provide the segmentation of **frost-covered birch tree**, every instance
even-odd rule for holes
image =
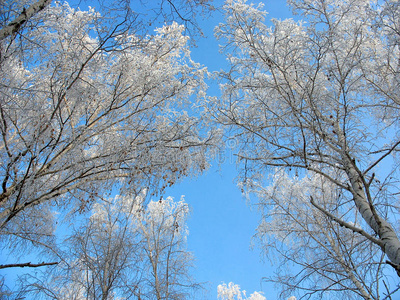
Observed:
[[[118,196],[101,203],[96,203],[91,212],[89,220],[85,221],[61,244],[63,260],[57,267],[50,267],[38,276],[28,275],[21,278],[20,297],[30,297],[48,299],[152,299],[156,300],[167,299],[192,299],[195,292],[200,286],[193,281],[190,276],[193,258],[191,254],[186,248],[186,240],[188,233],[186,222],[189,211],[188,206],[183,199],[175,201],[170,197],[146,203],[146,191],[144,190],[136,197],[122,197]]]
[[[189,208],[182,197],[181,201],[176,202],[169,197],[158,201],[152,201],[147,205],[147,209],[138,219],[138,230],[139,234],[142,238],[143,260],[143,289],[142,294],[143,299],[154,299],[158,300],[167,299],[192,299],[194,294],[195,290],[200,288],[200,285],[193,282],[189,272],[192,266],[193,260],[193,256],[189,251],[185,250],[188,233],[188,229],[186,223],[189,212]]]
[[[273,183],[267,187],[255,185],[248,192],[253,191],[259,200],[258,205],[262,214],[262,220],[257,229],[257,236],[264,253],[272,259],[278,257],[279,261],[275,276],[269,279],[282,287],[281,295],[285,297],[298,293],[305,298],[315,295],[327,297],[326,292],[332,289],[337,293],[337,298],[356,299],[379,299],[383,295],[391,295],[395,290],[387,290],[392,280],[382,277],[382,271],[385,258],[380,248],[359,233],[362,231],[362,217],[353,205],[349,204],[349,199],[341,195],[341,190],[320,175],[291,178],[285,171],[279,170],[270,178]],[[309,198],[318,199],[320,207],[327,211],[332,211],[332,216],[326,214],[313,206]],[[333,214],[342,216],[339,222],[331,222]],[[351,229],[341,225],[345,221]]]
[[[280,276],[278,281],[291,290],[305,289],[298,294],[305,297],[335,295],[342,299],[344,289],[356,298],[379,299],[389,295],[398,285],[390,287],[384,273],[393,270],[400,274],[400,243],[398,235],[398,169],[399,134],[400,6],[398,1],[288,0],[299,21],[291,19],[283,20],[271,19],[272,26],[266,26],[266,13],[261,6],[230,0],[225,5],[226,20],[216,28],[216,34],[222,43],[222,48],[230,64],[230,69],[221,73],[223,97],[210,99],[207,106],[216,121],[231,130],[239,143],[238,159],[242,166],[241,179],[243,189],[257,194],[264,216],[258,232],[262,247],[274,246],[279,257],[297,264],[293,277]],[[278,174],[269,180],[265,175],[272,172]]]
[[[206,69],[191,60],[188,45],[189,38],[183,35],[184,27],[174,22],[157,29],[153,32],[143,31],[143,20],[123,2],[102,14],[94,8],[83,10],[73,8],[66,3],[42,1],[6,1],[1,3],[0,72],[0,183],[0,244],[16,253],[30,245],[51,251],[55,250],[54,229],[56,225],[55,210],[69,216],[90,210],[91,204],[114,193],[133,195],[146,186],[150,192],[159,192],[190,173],[200,172],[207,167],[205,153],[213,142],[214,134],[201,129],[202,122],[191,105],[204,94]],[[176,1],[167,1],[172,5]]]

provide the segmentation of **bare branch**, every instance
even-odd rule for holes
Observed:
[[[10,264],[0,265],[0,269],[8,268],[21,267],[19,268],[28,267],[33,267],[33,268],[45,266],[56,265],[60,263],[58,262],[53,262],[47,263],[43,262],[41,263],[33,264],[30,262],[26,263],[24,263]]]

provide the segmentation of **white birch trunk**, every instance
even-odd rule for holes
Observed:
[[[400,242],[398,237],[389,222],[382,218],[370,204],[363,188],[363,183],[358,172],[353,164],[346,158],[347,163],[346,166],[346,171],[350,181],[355,204],[358,210],[361,214],[363,218],[379,237],[384,245],[382,249],[392,263],[400,267]]]
[[[45,7],[51,3],[51,0],[39,0],[39,1],[33,4],[28,8],[23,10],[19,16],[14,20],[4,27],[0,29],[0,40],[2,40],[9,36],[18,31],[21,26],[35,14],[40,11],[44,9]]]

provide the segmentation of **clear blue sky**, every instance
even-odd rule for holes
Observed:
[[[188,223],[189,231],[188,246],[195,256],[195,265],[194,276],[197,281],[206,283],[205,287],[210,291],[205,299],[217,299],[217,285],[223,282],[227,283],[232,282],[238,284],[249,293],[256,291],[264,291],[268,300],[276,299],[271,287],[261,283],[261,279],[272,269],[268,263],[264,264],[260,259],[259,248],[250,249],[250,243],[259,219],[257,211],[249,208],[235,184],[234,179],[236,171],[235,165],[228,162],[219,167],[213,167],[204,174],[196,179],[187,179],[167,193],[179,200],[180,195],[184,195],[191,208],[191,216]]]
[[[188,224],[190,232],[188,242],[189,249],[194,253],[196,260],[194,274],[197,281],[206,282],[210,293],[203,299],[217,299],[217,285],[223,282],[228,283],[232,281],[246,291],[248,295],[256,291],[263,291],[267,300],[274,300],[278,298],[273,286],[262,281],[262,277],[272,273],[273,268],[268,260],[261,261],[259,248],[250,249],[250,244],[259,220],[259,215],[255,207],[250,209],[235,182],[237,174],[236,166],[229,149],[226,152],[225,162],[219,166],[217,161],[212,162],[213,166],[200,177],[184,179],[181,183],[166,191],[166,195],[179,199],[181,195],[185,195],[186,202],[191,206],[192,210]],[[199,23],[208,38],[198,40],[198,47],[192,50],[192,59],[208,67],[209,71],[218,71],[226,65],[224,56],[219,53],[218,42],[213,36],[213,28],[224,20],[220,12],[216,12],[212,17]],[[264,0],[264,9],[269,12],[268,18],[284,19],[290,17],[290,11],[284,0]],[[209,90],[209,95],[218,97],[219,93],[217,86],[212,85]],[[220,6],[224,1],[215,1],[215,6]],[[256,0],[255,4],[261,2]]]

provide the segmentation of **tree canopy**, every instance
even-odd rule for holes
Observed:
[[[166,232],[182,232],[174,228],[163,233],[162,238],[167,240],[160,248],[150,246],[154,241],[137,241],[127,245],[128,232],[115,230],[108,236],[97,228],[121,221],[117,211],[101,226],[93,220],[91,214],[118,194],[116,202],[123,202],[127,199],[137,200],[140,193],[146,189],[147,203],[150,197],[160,197],[165,189],[183,177],[202,172],[208,165],[206,154],[218,137],[217,133],[204,127],[201,115],[195,109],[196,103],[205,95],[207,69],[191,59],[185,27],[173,21],[207,7],[207,1],[193,2],[183,10],[179,1],[165,1],[149,19],[130,9],[129,2],[114,3],[101,3],[84,11],[64,3],[44,1],[5,2],[1,3],[0,58],[0,130],[1,134],[0,151],[1,160],[0,177],[0,225],[1,247],[20,256],[29,251],[38,251],[46,260],[41,263],[11,263],[0,267],[21,267],[56,266],[77,289],[74,278],[86,270],[95,283],[81,284],[87,288],[78,290],[86,297],[109,299],[114,286],[122,281],[124,267],[132,258],[127,255],[139,246],[148,250],[147,267],[153,266],[156,277],[146,283],[157,291],[157,299],[183,297],[171,286],[185,285],[176,278],[184,278],[190,265],[190,257],[183,242],[179,243]],[[71,254],[64,253],[56,230],[81,223],[75,234],[65,240],[72,242]],[[144,27],[145,21],[162,18],[169,22],[151,32]],[[142,226],[141,238],[151,239],[154,229]],[[91,261],[94,251],[103,261]],[[45,294],[51,290],[43,287],[40,291]],[[145,297],[137,295],[137,288],[130,296]],[[182,256],[181,260],[173,257],[177,253]],[[164,12],[166,6],[170,6],[172,11]],[[106,264],[114,264],[112,272]],[[57,291],[53,289],[51,293],[56,298]],[[131,214],[138,218],[137,211]],[[166,255],[166,247],[171,247]]]
[[[399,202],[400,40],[400,4],[397,0],[376,1],[354,0],[287,0],[295,16],[291,19],[270,19],[272,25],[267,25],[267,14],[262,4],[252,4],[244,0],[226,0],[223,8],[224,20],[214,29],[229,66],[211,76],[206,67],[192,60],[190,37],[202,36],[195,16],[215,9],[208,0],[163,0],[156,4],[100,1],[92,7],[83,8],[64,2],[22,0],[1,2],[0,8],[0,247],[22,258],[32,251],[46,258],[41,262],[11,262],[0,267],[41,267],[42,272],[21,277],[21,289],[12,295],[4,288],[1,292],[10,299],[30,295],[51,299],[112,299],[122,297],[133,299],[189,299],[200,285],[189,276],[193,257],[186,247],[188,205],[163,196],[166,189],[186,177],[201,174],[213,162],[214,152],[221,147],[222,131],[228,143],[234,141],[237,146],[238,182],[244,195],[257,204],[262,216],[255,235],[262,254],[278,265],[276,274],[266,279],[279,285],[282,299],[391,299],[398,290],[400,273]],[[218,286],[220,299],[264,299],[261,293],[255,292],[249,296],[236,285],[232,283]],[[221,96],[210,95],[206,84],[219,77]]]
[[[284,295],[303,290],[299,294],[306,298],[327,292],[345,294],[350,298],[380,299],[380,286],[384,286],[388,298],[391,292],[384,275],[385,264],[400,274],[400,243],[398,235],[398,165],[397,153],[399,149],[399,79],[400,57],[399,49],[400,7],[398,1],[316,1],[298,0],[288,1],[300,20],[289,19],[283,20],[272,19],[272,27],[265,24],[266,13],[261,4],[257,6],[240,0],[225,2],[225,22],[217,27],[216,32],[231,68],[221,73],[223,96],[212,100],[208,110],[217,123],[229,128],[239,142],[238,159],[242,166],[240,184],[245,191],[255,194],[264,216],[257,231],[261,247],[268,253],[272,248],[282,260],[282,272],[272,280],[284,286]],[[293,262],[300,270],[283,270],[288,261]]]

